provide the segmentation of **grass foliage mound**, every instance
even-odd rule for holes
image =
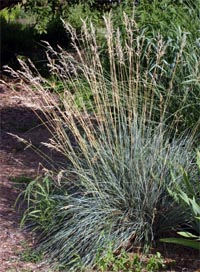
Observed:
[[[41,93],[44,104],[41,108],[47,120],[46,124],[53,136],[48,146],[62,153],[66,160],[66,164],[62,165],[53,189],[41,198],[51,200],[51,217],[43,230],[42,247],[52,259],[68,265],[73,269],[78,268],[80,264],[85,266],[94,264],[97,253],[104,254],[111,244],[114,251],[132,245],[148,245],[165,232],[176,229],[184,224],[190,226],[193,217],[174,200],[169,192],[177,186],[183,187],[180,166],[191,172],[191,186],[195,187],[197,172],[193,163],[192,145],[195,139],[195,130],[191,128],[184,132],[184,107],[192,107],[197,103],[199,88],[198,79],[199,75],[197,59],[192,55],[193,66],[186,69],[185,57],[186,35],[180,33],[179,41],[173,52],[171,42],[165,40],[158,34],[152,40],[145,36],[145,29],[139,30],[134,20],[124,15],[123,36],[119,29],[114,31],[111,17],[105,18],[105,41],[103,50],[98,42],[96,31],[93,26],[87,27],[83,21],[82,36],[78,38],[71,27],[66,26],[71,35],[75,54],[72,55],[61,49],[56,53],[48,44],[47,52],[50,71],[55,80],[61,82],[63,91],[59,94],[59,102],[54,100],[48,90],[55,87],[42,77],[33,69],[22,63],[24,69],[17,72],[11,71],[13,75],[23,79],[30,91]],[[41,204],[34,196],[40,200],[42,194],[34,195],[34,191],[29,195],[30,205],[42,212]],[[33,221],[35,214],[30,212],[27,217]],[[36,217],[35,226],[41,223]],[[81,41],[81,47],[77,44],[77,40]],[[188,103],[192,95],[192,105]],[[195,93],[189,92],[195,88]]]

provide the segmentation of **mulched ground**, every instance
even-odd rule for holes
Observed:
[[[23,272],[28,272],[50,271],[46,263],[35,264],[34,262],[25,262],[21,256],[27,246],[31,248],[34,246],[34,238],[32,234],[20,228],[20,220],[21,216],[19,211],[14,208],[15,201],[19,193],[11,181],[12,178],[21,177],[34,177],[42,171],[42,166],[51,167],[30,148],[28,148],[23,144],[17,141],[17,139],[8,133],[14,134],[26,139],[38,147],[50,156],[54,156],[51,152],[44,149],[40,142],[48,142],[50,135],[40,121],[35,115],[32,110],[32,106],[36,103],[40,101],[40,97],[33,97],[24,90],[20,89],[14,90],[13,86],[17,87],[17,82],[9,80],[6,84],[0,82],[0,119],[1,123],[0,140],[0,272],[9,272],[16,271]],[[200,255],[192,250],[182,248],[175,246],[167,246],[161,250],[166,258],[176,261],[176,265],[167,270],[172,271],[192,272],[196,271],[200,272]]]
[[[27,247],[34,247],[34,239],[31,233],[26,232],[20,228],[20,220],[21,216],[20,212],[14,208],[14,205],[19,192],[13,185],[12,178],[21,177],[35,177],[41,170],[41,163],[44,164],[43,160],[30,148],[26,148],[25,145],[17,141],[17,139],[7,133],[12,133],[38,144],[42,141],[48,141],[49,134],[29,107],[23,107],[23,96],[27,102],[30,98],[24,89],[22,92],[14,91],[12,87],[14,83],[10,82],[6,85],[0,83],[0,119],[1,123],[0,140],[0,272],[6,272],[17,271],[22,272],[29,271],[48,271],[48,267],[43,263],[37,264],[23,261],[22,254],[26,251]]]

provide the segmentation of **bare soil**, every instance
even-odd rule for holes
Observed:
[[[41,142],[48,142],[50,134],[33,112],[32,108],[35,103],[39,102],[41,98],[37,96],[33,97],[24,89],[17,89],[17,82],[9,80],[6,84],[0,83],[0,118],[1,122],[0,141],[0,272],[13,272],[11,271],[28,272],[51,271],[45,262],[36,263],[32,262],[27,262],[23,260],[22,256],[27,247],[33,248],[35,243],[33,234],[20,228],[20,221],[21,215],[20,210],[17,210],[14,205],[19,192],[15,187],[11,179],[19,177],[34,177],[41,173],[43,167],[50,167],[46,161],[34,152],[31,148],[26,146],[10,134],[14,134],[26,139],[36,145],[41,151],[48,152],[48,156],[55,156],[49,151],[45,150]],[[175,260],[177,264],[172,266],[166,271],[178,271],[187,272],[200,271],[200,255],[192,250],[173,246],[167,246],[160,249],[167,262]]]
[[[36,101],[39,97],[32,98],[25,90],[17,91],[13,90],[13,82],[9,81],[6,85],[1,83],[0,86],[0,119],[1,123],[0,138],[0,272],[23,271],[49,271],[47,265],[44,263],[37,264],[23,261],[23,253],[27,251],[27,247],[34,248],[34,238],[32,234],[20,228],[21,211],[15,208],[15,202],[19,192],[15,187],[11,179],[19,177],[35,177],[39,173],[41,173],[42,168],[45,164],[45,161],[30,148],[28,148],[14,137],[10,134],[14,134],[26,139],[34,143],[40,148],[40,143],[48,141],[49,133],[34,114],[30,107],[24,106],[24,101],[30,101],[30,106],[32,100]]]

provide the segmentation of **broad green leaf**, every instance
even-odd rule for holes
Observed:
[[[190,196],[190,194],[194,195],[195,193],[193,188],[189,179],[188,173],[183,169],[182,168],[182,173],[184,182],[187,187],[187,191],[189,194]]]
[[[189,238],[199,238],[197,236],[192,234],[193,233],[187,232],[178,232],[178,234],[184,237]]]
[[[182,191],[181,190],[179,195],[183,201],[187,203],[189,205],[190,205],[190,201],[188,200],[190,200],[185,192]]]
[[[197,164],[200,171],[200,151],[197,151]]]
[[[190,203],[192,204],[192,210],[196,216],[200,215],[200,207],[196,202],[195,198],[193,196],[193,199],[190,199]]]
[[[164,238],[159,240],[162,242],[171,243],[185,246],[190,247],[194,249],[200,250],[200,242],[192,240],[179,238]]]

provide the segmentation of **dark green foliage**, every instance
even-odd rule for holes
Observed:
[[[67,10],[68,4],[67,6],[67,1],[53,0],[42,1],[38,0],[30,0],[26,2],[24,6],[25,10],[30,12],[34,15],[35,15],[36,20],[35,24],[35,28],[38,33],[46,33],[48,24],[53,20],[54,20],[64,15],[65,11],[67,14]]]
[[[61,18],[55,18],[48,23],[46,27],[46,33],[42,33],[40,37],[41,40],[48,41],[52,46],[57,47],[57,45],[64,47],[62,48],[66,48],[70,47],[70,36],[65,29],[61,20],[59,19]]]
[[[51,0],[44,1],[36,0],[38,1],[32,0],[30,0],[26,2],[24,6],[25,10],[31,12],[35,17],[36,18],[35,29],[38,33],[47,33],[48,31],[48,27],[51,23],[53,21],[57,20],[57,21],[61,18],[68,20],[70,16],[70,13],[73,12],[73,16],[78,16],[76,21],[76,25],[77,23],[81,24],[81,18],[84,18],[83,19],[87,17],[91,18],[95,17],[94,7],[93,2],[95,1],[73,1]]]
[[[37,48],[36,39],[37,39],[35,35],[34,34],[34,29],[30,27],[24,27],[22,24],[14,22],[6,22],[5,18],[0,17],[1,31],[1,58],[2,64],[10,64],[16,63],[16,58],[20,55],[30,56],[34,53]]]
[[[48,23],[47,28],[47,33],[39,34],[36,32],[34,26],[22,23],[15,20],[8,21],[2,16],[0,16],[0,22],[1,26],[0,30],[1,40],[1,69],[3,65],[7,65],[11,66],[16,69],[19,68],[18,58],[24,60],[30,58],[35,65],[44,76],[48,76],[49,75],[47,67],[46,48],[45,44],[41,41],[49,41],[55,48],[58,44],[64,48],[68,48],[70,45],[70,38],[69,34],[65,31],[64,27],[60,19],[56,19]]]

